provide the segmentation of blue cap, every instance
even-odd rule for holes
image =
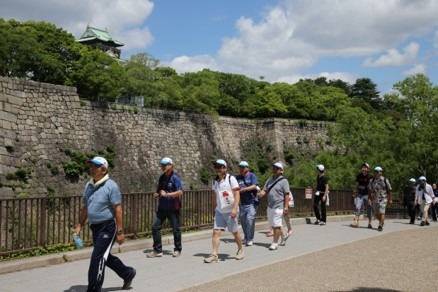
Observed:
[[[88,165],[90,163],[92,163],[98,166],[102,166],[102,165],[106,168],[108,168],[108,163],[106,159],[102,157],[95,157],[92,159],[87,161]]]
[[[214,164],[220,165],[227,166],[227,162],[226,164],[225,160],[221,159],[219,159],[217,160],[212,164]]]

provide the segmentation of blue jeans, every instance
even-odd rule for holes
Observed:
[[[371,218],[372,214],[372,208],[369,204],[368,199],[368,195],[363,195],[359,194],[357,198],[355,200],[355,215],[358,216],[360,215],[362,206],[365,205],[366,213],[368,218]]]
[[[180,214],[179,210],[164,210],[158,209],[155,214],[152,226],[153,244],[153,249],[157,252],[162,253],[162,248],[161,229],[165,219],[168,219],[173,231],[174,241],[174,247],[175,245],[174,251],[181,251],[182,249],[181,237],[180,224]]]
[[[121,279],[127,279],[133,271],[133,267],[126,267],[118,257],[114,256],[110,253],[112,247],[115,241],[116,229],[115,220],[110,220],[97,224],[91,224],[90,226],[92,233],[94,248],[91,256],[88,274],[88,287],[87,291],[100,291],[104,280],[105,270],[105,266],[107,266],[115,272]]]
[[[254,239],[255,227],[255,220],[257,208],[258,207],[253,205],[255,204],[251,204],[247,205],[241,205],[240,208],[240,219],[242,227],[244,234],[244,240],[247,242],[251,241]]]

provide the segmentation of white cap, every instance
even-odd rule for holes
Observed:
[[[281,162],[277,162],[272,165],[279,169],[283,170],[283,166]]]
[[[374,171],[377,172],[381,172],[384,170],[379,166],[378,166],[374,168]]]
[[[426,181],[426,177],[424,176],[420,176],[418,179],[418,181]]]
[[[324,165],[320,164],[319,163],[316,167],[318,170],[322,172],[322,170],[323,172],[325,168]]]
[[[221,159],[216,160],[213,164],[224,165],[222,166],[227,166],[227,162],[226,164],[225,160]]]
[[[248,162],[244,161],[241,161],[239,164],[240,167],[249,167],[249,166]]]
[[[108,163],[106,159],[102,157],[95,157],[92,159],[87,161],[88,165],[90,163],[92,163],[98,166],[102,166],[102,165],[106,168],[108,169]]]
[[[410,178],[409,181],[410,183],[414,183],[417,181],[413,178]]]
[[[173,163],[172,159],[168,157],[164,157],[161,161],[160,164],[163,165],[173,164]]]

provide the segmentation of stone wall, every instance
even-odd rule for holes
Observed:
[[[101,150],[110,145],[115,146],[115,168],[110,170],[110,174],[119,184],[123,192],[153,191],[160,171],[159,162],[162,157],[169,156],[173,158],[176,170],[182,178],[186,190],[191,186],[201,187],[200,172],[203,167],[211,168],[211,160],[216,157],[225,158],[229,163],[233,171],[237,173],[237,161],[245,159],[244,150],[257,140],[272,147],[271,159],[283,160],[284,147],[295,150],[320,151],[325,146],[327,126],[327,122],[306,122],[295,120],[273,119],[254,120],[223,117],[213,117],[205,115],[149,109],[137,109],[113,105],[101,105],[80,101],[75,88],[0,77],[0,184],[1,197],[13,197],[21,194],[35,196],[48,194],[48,189],[54,190],[56,195],[66,195],[81,194],[87,176],[81,176],[78,181],[67,180],[61,164],[69,159],[64,150],[88,152],[92,150]],[[25,182],[7,180],[8,174],[16,172],[20,167],[32,170],[31,177]],[[54,176],[49,167],[58,167],[60,172]]]

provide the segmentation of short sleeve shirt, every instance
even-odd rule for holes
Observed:
[[[326,176],[325,175],[319,176],[318,174],[317,179],[317,188],[316,190],[323,193],[325,192],[326,186],[328,182],[328,180]]]
[[[179,210],[181,208],[180,197],[160,196],[159,201],[158,208],[162,210],[171,211]],[[179,190],[183,190],[182,182],[179,176],[175,173],[173,173],[168,181],[167,185],[165,187],[165,191],[169,193],[171,193]],[[162,174],[164,176],[163,180],[167,181],[166,175]]]
[[[248,187],[252,185],[258,185],[258,180],[255,174],[251,172],[246,172],[245,176],[239,175],[235,176],[241,189],[244,188]],[[240,192],[240,201],[242,205],[249,205],[254,204],[255,199],[257,196],[257,190],[253,190],[253,191],[244,192]]]
[[[221,181],[213,180],[212,186],[212,190],[215,191],[216,195],[216,210],[220,212],[221,213],[231,213],[232,210],[234,205],[233,204],[228,207],[222,210],[219,206],[221,205],[220,198],[221,194],[225,191],[232,193],[233,190],[239,190],[240,188],[238,183],[235,177],[229,174],[225,174],[227,175]]]
[[[285,196],[289,194],[290,192],[290,188],[287,179],[281,179],[283,180],[277,182],[271,190],[269,191],[268,196],[268,207],[272,209],[282,209],[286,206],[284,206],[284,202]],[[270,186],[277,180],[272,177],[267,180],[267,181],[263,189],[267,191]],[[280,176],[280,177],[276,179],[279,179],[283,176]]]
[[[356,182],[358,183],[358,193],[361,195],[368,195],[368,186],[370,181],[372,177],[370,174],[364,175],[362,174],[364,173],[359,173],[356,178]]]
[[[374,197],[378,199],[386,199],[387,197],[387,192],[392,190],[392,188],[388,180],[382,176],[378,179],[374,178],[375,179],[371,179],[368,187],[371,191]]]

